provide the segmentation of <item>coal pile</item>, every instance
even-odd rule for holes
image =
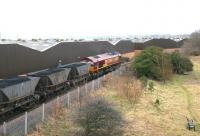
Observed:
[[[135,43],[131,42],[133,41],[127,40],[122,40],[120,41],[113,47],[115,51],[117,51],[121,53],[124,53],[133,52],[135,48],[133,47],[135,47]]]
[[[135,49],[139,50],[143,50],[145,48],[152,46],[154,46],[166,49],[175,48],[180,48],[182,46],[183,42],[177,42],[173,40],[169,39],[153,39],[151,40],[150,40],[146,42],[142,43],[144,44],[139,44],[135,46]]]
[[[36,70],[37,70],[41,69],[45,67],[43,64],[44,64],[44,60],[42,55],[41,52],[25,47],[18,44],[0,44],[0,78],[5,78],[13,76],[20,74],[22,74]]]
[[[60,43],[57,45],[43,52],[46,60],[46,66],[51,67],[53,67],[57,65],[59,60],[62,60],[62,64],[65,64],[73,62],[78,61],[82,58],[89,56],[113,51],[113,45],[110,43],[106,41],[93,41],[89,42],[66,42]]]

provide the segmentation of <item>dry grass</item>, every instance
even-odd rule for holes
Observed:
[[[193,69],[194,67],[194,72],[197,79],[200,80],[200,56],[195,56],[197,57],[191,57],[192,61],[194,65],[194,66]]]
[[[108,88],[110,88],[112,90],[116,91],[118,95],[119,96],[124,99],[126,99],[130,102],[129,103],[133,105],[137,103],[141,97],[143,93],[143,87],[141,82],[135,78],[134,78],[131,76],[123,75],[125,76],[116,76],[109,80]]]
[[[146,92],[141,96],[140,101],[137,102],[134,107],[130,106],[129,100],[125,101],[123,96],[119,95],[118,91],[109,91],[112,89],[108,88],[107,95],[110,100],[116,102],[119,107],[118,108],[123,112],[123,116],[127,122],[122,129],[124,133],[123,135],[130,136],[135,135],[142,136],[146,135],[147,136],[196,136],[200,135],[200,128],[198,125],[199,123],[200,111],[199,107],[200,103],[199,97],[200,99],[200,77],[198,74],[200,70],[200,57],[193,57],[192,60],[194,63],[194,72],[189,73],[189,75],[179,75],[175,76],[173,80],[165,83],[166,84],[155,82],[155,86],[156,90],[152,93]],[[186,117],[195,119],[197,124],[197,131],[195,132],[187,130],[186,125],[187,122]],[[113,88],[120,88],[118,84],[122,81],[116,78],[118,82],[113,84],[113,82],[110,83]],[[155,106],[155,102],[157,98],[161,101],[159,106]],[[128,89],[126,87],[122,90]]]

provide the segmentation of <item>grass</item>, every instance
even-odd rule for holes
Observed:
[[[152,92],[148,91],[143,91],[142,93],[138,90],[142,90],[138,84],[134,85],[134,80],[131,81],[131,83],[127,82],[127,78],[130,82],[130,76],[118,77],[112,79],[108,79],[103,88],[96,94],[91,95],[99,95],[107,101],[112,104],[112,108],[119,112],[121,117],[123,121],[119,121],[115,129],[122,133],[116,133],[112,136],[118,135],[116,136],[199,136],[200,134],[200,94],[200,57],[191,57],[194,64],[194,71],[189,73],[186,75],[177,75],[170,81],[164,83],[160,82],[154,82],[155,86],[155,91]],[[83,129],[72,121],[70,115],[73,110],[62,110],[62,112],[58,112],[55,116],[51,117],[48,122],[43,124],[39,126],[37,131],[29,136],[67,136],[78,135],[74,132],[78,132]],[[197,125],[197,131],[190,131],[186,128],[187,118],[194,119]],[[159,99],[160,104],[158,105],[155,104],[156,99]],[[128,87],[125,85],[129,84]],[[135,100],[130,100],[133,98]],[[135,91],[134,93],[131,91]]]

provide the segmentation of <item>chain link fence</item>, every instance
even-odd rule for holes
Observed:
[[[98,90],[102,85],[103,81],[107,78],[111,78],[117,75],[121,75],[123,73],[127,70],[126,65],[122,65],[121,67],[114,71],[109,73],[108,74],[91,81],[87,83],[72,90],[71,90],[67,93],[54,99],[47,103],[42,104],[41,106],[29,112],[25,112],[25,114],[13,120],[8,122],[4,122],[4,124],[0,126],[0,135],[3,136],[22,136],[26,135],[35,129],[38,124],[47,120],[49,116],[51,116],[53,112],[55,109],[56,105],[61,104],[65,107],[69,107],[74,103],[80,101],[81,98],[85,96],[90,92]]]

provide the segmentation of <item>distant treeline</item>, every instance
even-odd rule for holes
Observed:
[[[121,53],[125,53],[135,51],[133,50],[143,49],[152,45],[164,48],[179,48],[183,45],[183,41],[177,42],[174,41],[169,39],[155,39],[142,43],[134,43],[128,40],[124,40],[120,41],[115,45],[111,44],[110,42],[104,41],[79,42],[64,42],[60,43],[49,49],[43,52],[40,52],[24,46],[17,44],[0,44],[0,78],[6,78],[35,71],[52,67],[55,67],[58,63],[59,60],[62,60],[63,65],[64,64],[73,62],[78,61],[82,58],[92,55],[95,55],[107,52],[115,51],[119,51]]]

